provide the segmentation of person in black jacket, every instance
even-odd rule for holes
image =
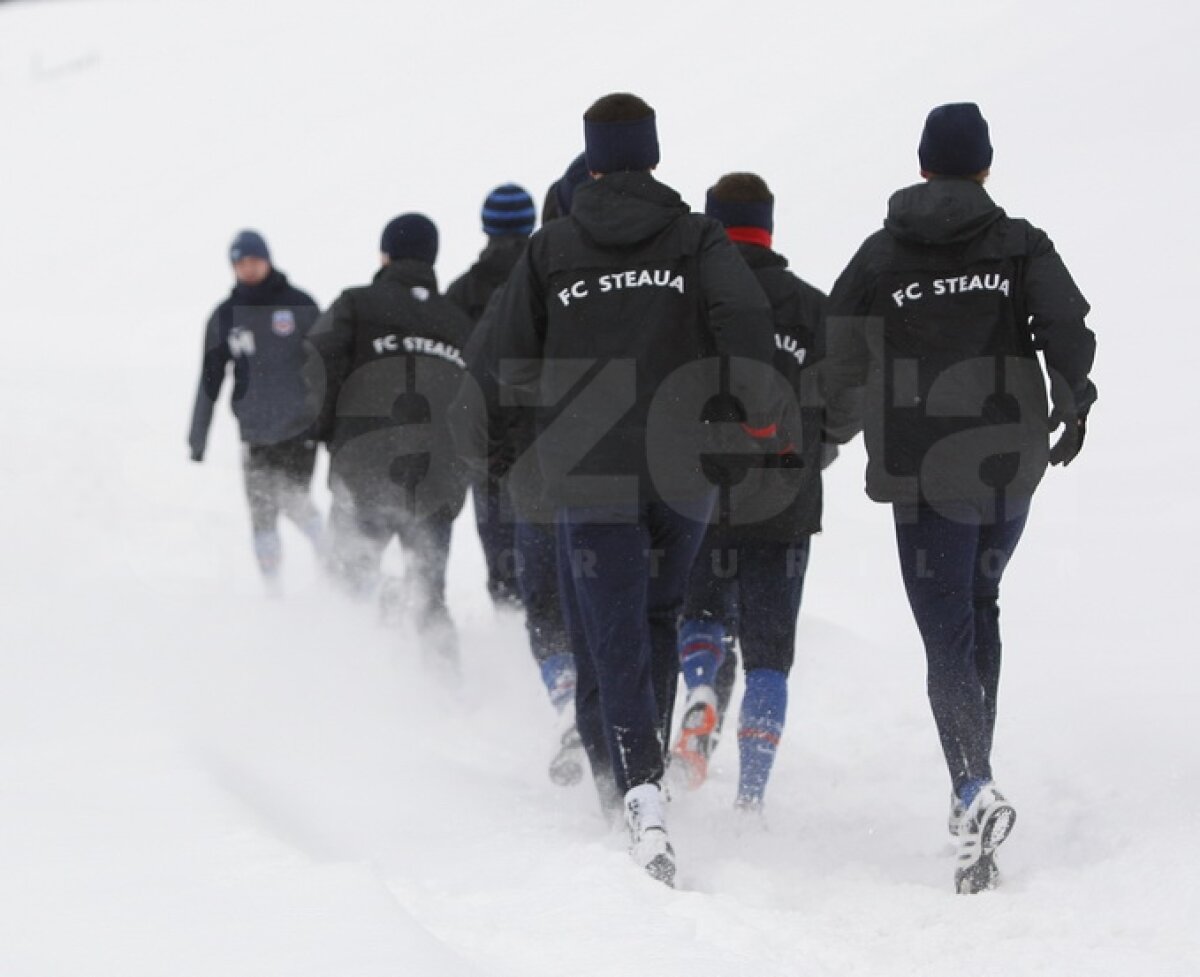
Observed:
[[[194,404],[189,440],[192,461],[202,462],[213,414],[230,362],[234,373],[232,407],[240,425],[246,491],[250,505],[254,550],[262,576],[271,592],[277,590],[281,556],[278,516],[282,511],[310,538],[320,554],[323,533],[322,520],[309,494],[316,454],[313,426],[317,411],[305,373],[309,355],[307,338],[320,310],[309,295],[290,285],[285,275],[273,267],[265,240],[255,230],[240,231],[229,250],[236,282],[230,296],[214,310],[206,327],[201,375]]]
[[[974,103],[940,105],[929,114],[918,149],[923,182],[892,196],[884,228],[867,239],[834,286],[829,301],[827,375],[831,431],[844,440],[862,423],[868,455],[866,486],[870,498],[893,506],[903,581],[927,654],[929,697],[953,787],[950,826],[958,841],[957,890],[966,893],[992,887],[998,878],[994,854],[1015,823],[1015,810],[995,786],[990,762],[1001,657],[998,600],[1000,578],[1022,535],[1031,500],[1048,463],[1067,465],[1079,454],[1096,391],[1089,378],[1096,340],[1084,321],[1089,308],[1047,235],[1026,221],[1008,217],[983,190],[993,154],[987,123]],[[1047,368],[1053,411],[1049,409],[1039,350]],[[1061,424],[1064,429],[1051,449],[1046,432]]]
[[[511,471],[513,461],[533,446],[536,436],[532,406],[519,403],[500,404],[500,395],[492,374],[498,309],[502,286],[477,324],[464,352],[468,373],[450,412],[451,433],[466,456],[470,457],[475,444],[481,459],[474,485],[487,478],[506,499],[505,511],[510,514],[517,583],[532,655],[558,721],[548,771],[552,781],[562,786],[572,786],[583,778],[583,746],[575,722],[576,667],[560,598],[553,510],[545,500],[540,470],[535,464]],[[480,401],[477,395],[487,388],[491,393]]]
[[[523,253],[535,226],[536,214],[532,199],[525,189],[516,184],[509,183],[496,187],[487,195],[481,210],[482,229],[488,240],[477,261],[447,288],[446,297],[466,313],[474,324],[479,321],[493,292],[504,282]]]
[[[509,472],[513,460],[531,447],[536,439],[532,407],[520,404],[501,404],[495,390],[485,401],[487,431],[479,437],[490,445],[487,468],[473,482],[473,488],[487,485],[489,506],[510,529],[512,554],[515,558],[516,586],[524,612],[531,652],[558,720],[548,772],[553,783],[569,787],[583,779],[583,744],[576,724],[576,665],[560,595],[553,510],[546,505],[539,467],[525,466],[515,473]],[[469,406],[472,391],[485,389],[491,382],[488,371],[493,358],[489,351],[495,338],[497,298],[502,285],[491,291],[487,308],[477,323],[464,354],[470,380],[451,409],[451,427],[456,439],[469,449],[472,433],[459,428],[470,420]],[[477,493],[476,512],[484,511]],[[563,196],[569,211],[570,192]],[[555,213],[548,221],[564,215]],[[500,504],[491,503],[498,495]]]
[[[565,216],[570,213],[572,200],[575,190],[590,179],[586,161],[586,154],[580,153],[572,161],[561,177],[548,188],[543,201],[541,221],[543,225],[552,220]]]
[[[351,592],[364,597],[378,593],[386,616],[412,613],[431,663],[457,666],[457,636],[445,600],[445,573],[453,523],[465,500],[466,482],[446,430],[447,408],[463,376],[462,350],[472,326],[465,314],[438,293],[434,270],[438,241],[436,226],[422,214],[404,214],[386,225],[381,240],[382,266],[369,286],[346,289],[314,327],[311,338],[325,366],[326,386],[320,434],[330,447],[332,491],[330,562],[332,572]],[[397,536],[407,559],[404,579],[381,586],[381,556],[392,538]]]
[[[774,319],[774,365],[792,405],[793,428],[784,432],[794,451],[786,465],[765,472],[759,489],[710,527],[691,574],[679,640],[680,667],[688,689],[680,735],[673,755],[691,788],[702,785],[728,697],[729,680],[719,681],[734,634],[741,645],[746,682],[738,726],[740,771],[736,802],[738,809],[759,811],[787,715],[787,679],[794,660],[797,619],[812,535],[820,530],[822,503],[821,457],[837,451],[822,444],[823,416],[815,377],[823,352],[821,340],[825,295],[789,271],[787,259],[772,250],[774,197],[763,180],[753,173],[724,175],[707,193],[705,213],[720,221],[757,279],[771,306]]]
[[[670,688],[677,680],[677,620],[686,580],[711,512],[714,492],[700,465],[708,433],[699,419],[726,356],[730,389],[747,407],[747,434],[735,427],[747,453],[759,451],[751,440],[772,441],[771,403],[760,382],[771,356],[770,312],[752,274],[714,220],[691,213],[676,193],[652,178],[659,154],[654,111],[635,95],[615,94],[599,99],[584,116],[587,165],[595,179],[576,190],[569,215],[536,233],[499,299],[495,368],[502,387],[526,391],[536,406],[536,458],[524,456],[513,465],[539,464],[558,525],[560,578],[584,631],[587,654],[578,654],[577,710],[582,734],[585,712],[598,710],[608,764],[623,799],[633,858],[654,877],[670,883],[674,876],[674,854],[667,839],[660,783],[663,774],[662,701],[656,694],[656,671],[670,671]],[[595,764],[598,745],[585,743]]]
[[[446,297],[464,311],[474,323],[478,323],[493,293],[506,279],[525,249],[537,219],[532,198],[522,187],[511,183],[496,187],[488,194],[481,211],[482,224],[488,243],[473,266],[448,287]],[[520,590],[517,579],[513,513],[510,502],[497,479],[485,476],[473,481],[471,487],[477,528],[486,563],[488,591],[497,607],[518,609],[520,605]]]

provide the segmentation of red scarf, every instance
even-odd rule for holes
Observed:
[[[768,248],[772,246],[772,236],[771,232],[759,227],[747,226],[726,227],[727,235],[731,241],[756,245]]]

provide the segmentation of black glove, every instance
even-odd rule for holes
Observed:
[[[504,477],[515,462],[517,457],[517,447],[510,439],[491,445],[487,460],[487,473],[489,478],[493,480],[499,480]]]
[[[764,446],[765,454],[764,467],[793,470],[798,470],[805,467],[803,459],[791,442],[781,443],[769,446]]]
[[[1082,449],[1086,433],[1086,414],[1078,415],[1063,415],[1056,411],[1051,414],[1049,421],[1052,430],[1061,423],[1063,427],[1062,433],[1049,451],[1049,461],[1051,465],[1061,465],[1065,467],[1071,463]]]
[[[203,462],[203,450],[194,448],[190,452],[191,461],[198,463]]]

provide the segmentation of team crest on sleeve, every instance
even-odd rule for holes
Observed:
[[[282,337],[286,337],[291,335],[295,332],[296,324],[294,315],[291,310],[277,310],[272,313],[271,329],[276,335]]]

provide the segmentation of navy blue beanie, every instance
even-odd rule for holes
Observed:
[[[424,214],[408,213],[395,218],[386,225],[382,235],[380,249],[393,260],[412,259],[419,260],[431,265],[435,262],[438,251],[438,232],[435,225]]]
[[[581,153],[574,159],[560,179],[555,183],[555,193],[560,215],[565,216],[569,214],[575,190],[587,182],[590,177],[587,161],[586,154]]]
[[[248,257],[256,257],[270,262],[270,254],[265,240],[258,232],[251,230],[242,230],[236,237],[230,247],[229,254],[231,263],[235,264],[243,258]]]
[[[595,122],[585,120],[585,152],[587,169],[594,173],[605,174],[626,171],[646,171],[654,168],[660,162],[660,152],[656,128],[656,116],[652,113],[644,118],[629,121]]]
[[[993,149],[990,141],[988,125],[976,103],[951,103],[934,108],[928,115],[922,135],[918,152],[921,168],[931,174],[949,176],[970,176],[988,169],[993,160]]]
[[[490,192],[484,203],[481,214],[482,224],[484,233],[490,236],[518,235],[527,236],[532,233],[536,219],[536,211],[532,198],[526,190],[518,185],[510,183],[497,187]]]
[[[706,193],[705,214],[720,221],[724,227],[749,227],[763,229],[769,233],[773,233],[773,201],[733,201],[720,199],[714,195],[714,188],[710,188]]]

